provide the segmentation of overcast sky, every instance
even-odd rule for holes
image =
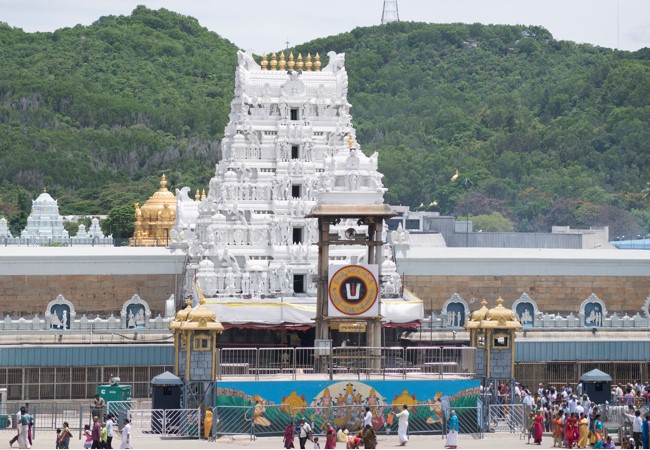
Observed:
[[[103,0],[0,0],[0,20],[28,32],[49,31],[78,24],[89,25],[104,15],[128,15],[140,3],[152,9],[165,8],[178,13],[196,18],[200,24],[226,38],[243,49],[251,49],[256,53],[282,48],[288,40],[293,46],[317,38],[333,35],[352,30],[356,27],[380,24],[384,0]],[[626,50],[634,50],[650,46],[650,0],[397,0],[400,20],[436,23],[465,23],[541,25],[550,31],[556,39],[567,40]]]

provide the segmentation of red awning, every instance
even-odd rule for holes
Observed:
[[[419,322],[398,323],[394,323],[390,322],[391,323],[383,323],[382,326],[386,328],[411,328],[415,329],[419,328],[420,324]]]
[[[257,324],[223,324],[224,329],[251,329],[272,330],[277,331],[281,330],[298,331],[303,331],[308,330],[315,327],[315,325],[268,325],[268,326]]]

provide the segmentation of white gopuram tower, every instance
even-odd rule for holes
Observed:
[[[177,219],[171,234],[172,247],[188,251],[188,262],[184,292],[206,297],[206,307],[212,308],[223,325],[294,326],[314,325],[316,310],[316,271],[318,259],[318,239],[317,220],[304,218],[316,203],[350,203],[383,204],[384,189],[377,167],[377,153],[369,157],[363,154],[356,140],[347,99],[348,79],[344,64],[344,54],[329,53],[329,64],[321,70],[320,55],[293,58],[294,54],[266,57],[258,64],[250,54],[239,52],[234,97],[222,144],[222,160],[218,163],[207,194],[198,205],[189,198],[187,187],[177,192]],[[403,295],[401,281],[390,258],[393,252],[384,252],[382,267],[382,314],[386,323],[413,323],[423,317],[423,304],[408,293]],[[362,263],[366,253],[363,245],[332,248],[329,259],[336,263]],[[330,229],[344,238],[347,229],[363,234],[366,229],[355,222],[337,224]]]

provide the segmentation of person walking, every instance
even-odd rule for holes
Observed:
[[[20,435],[20,422],[21,416],[26,410],[26,409],[23,405],[16,414],[16,421],[14,425],[17,431],[15,436],[9,441],[10,447],[12,449],[13,445],[18,439]]]
[[[553,447],[562,447],[564,438],[562,418],[564,413],[563,410],[559,410],[555,415],[553,419],[553,441],[554,439]]]
[[[63,422],[63,431],[62,429],[59,445],[61,449],[69,449],[69,443],[72,436],[72,433],[69,427],[69,426],[68,422]]]
[[[582,413],[578,422],[579,434],[578,447],[583,449],[587,447],[587,443],[589,431],[588,421],[584,413]]]
[[[292,421],[289,421],[286,427],[285,428],[283,440],[284,447],[282,448],[289,449],[293,449],[294,447],[294,434],[295,432]]]
[[[327,422],[324,426],[326,433],[325,449],[335,449],[337,441],[336,436],[336,432],[334,428],[331,424]]]
[[[364,421],[363,426],[370,425],[372,426],[372,413],[369,407],[366,407],[365,409],[366,411],[364,417]]]
[[[91,449],[93,443],[92,432],[89,424],[85,424],[84,427],[84,435],[85,439],[84,444],[84,449]]]
[[[449,423],[449,430],[447,436],[447,440],[444,448],[456,449],[458,445],[458,441],[459,421],[457,416],[455,410],[452,410],[450,414]]]
[[[19,433],[18,440],[19,448],[24,449],[30,448],[30,444],[29,429],[32,419],[31,415],[27,412],[26,408],[21,408],[21,415],[20,420],[18,423],[19,429]]]
[[[534,416],[533,431],[533,437],[535,445],[541,445],[544,429],[543,421],[544,423],[544,417],[540,411]]]
[[[600,414],[596,414],[594,418],[594,434],[595,438],[594,443],[594,448],[598,449],[603,447],[603,425],[600,419]]]
[[[101,447],[100,440],[101,442],[101,423],[98,416],[94,416],[93,419],[93,423],[91,432],[92,438],[92,444],[91,449],[100,449]]]
[[[122,434],[121,446],[119,447],[122,449],[132,449],[131,430],[131,425],[129,419],[125,418],[124,421],[124,427],[120,430]]]
[[[115,423],[113,419],[113,417],[111,413],[106,414],[106,426],[107,434],[106,449],[112,449],[112,439],[113,441]]]
[[[307,440],[311,440],[312,436],[312,430],[310,424],[303,418],[301,421],[301,426],[299,436],[300,449],[306,449],[305,445]]]
[[[408,406],[404,403],[402,411],[395,415],[398,419],[398,438],[401,446],[405,446],[408,441],[408,429],[409,421],[408,423],[409,415]]]

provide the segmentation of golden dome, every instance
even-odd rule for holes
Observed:
[[[507,309],[503,306],[503,300],[500,296],[497,300],[497,306],[488,310],[488,311],[484,319],[488,321],[503,322],[507,322],[518,321],[518,318],[514,311]]]
[[[140,209],[144,220],[158,220],[158,212],[165,210],[165,203],[170,210],[175,212],[176,208],[176,200],[175,195],[166,188],[167,183],[165,175],[163,173],[160,183],[160,189],[156,192],[144,203]]]
[[[197,308],[190,311],[187,317],[187,321],[192,322],[199,322],[204,319],[207,322],[212,322],[216,321],[216,313],[207,309],[205,306],[205,300],[202,299],[200,304]]]
[[[140,207],[138,203],[135,204],[135,219],[134,236],[130,240],[130,246],[164,246],[169,245],[170,235],[176,216],[176,200],[175,195],[166,188],[167,183],[165,175],[163,173],[160,183],[160,189],[156,192]]]
[[[215,312],[209,310],[205,305],[205,299],[201,297],[198,307],[190,311],[187,317],[187,321],[182,326],[183,329],[195,329],[214,330],[218,332],[223,332],[224,329],[221,323],[217,320]]]

